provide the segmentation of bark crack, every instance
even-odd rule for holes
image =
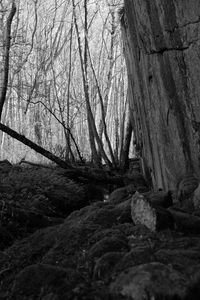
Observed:
[[[166,52],[177,51],[183,51],[187,50],[194,44],[200,40],[198,39],[196,39],[194,40],[190,42],[189,42],[187,46],[175,47],[163,47],[157,50],[152,50],[147,53],[149,55],[159,54],[162,55]]]
[[[178,25],[174,27],[171,29],[165,29],[163,30],[170,33],[174,33],[175,31],[175,30],[184,28],[190,25],[192,25],[200,23],[200,17],[198,17],[198,19],[194,21],[188,22],[182,25]]]

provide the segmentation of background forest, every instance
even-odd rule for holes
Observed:
[[[9,69],[6,99],[1,119],[2,123],[8,126],[54,154],[66,160],[72,160],[91,159],[97,163],[103,161],[116,164],[122,160],[124,144],[131,132],[128,117],[127,86],[127,76],[120,30],[119,12],[123,1],[119,0],[28,0],[11,1],[7,0],[0,0],[0,79],[1,95],[5,84],[4,80],[8,22],[12,7],[17,7],[11,25],[9,57]],[[1,132],[0,137],[1,159],[7,158],[16,163],[22,159],[34,161],[42,161],[46,159],[21,143]]]

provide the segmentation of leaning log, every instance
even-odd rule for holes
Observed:
[[[65,162],[58,157],[46,150],[40,146],[36,144],[29,139],[25,137],[25,136],[18,133],[12,129],[7,126],[6,126],[1,123],[0,124],[0,130],[6,133],[13,138],[21,142],[32,149],[54,162],[58,165],[63,168],[70,168],[71,166],[71,165]]]
[[[76,167],[64,161],[47,150],[36,144],[24,136],[18,133],[12,129],[0,123],[0,130],[6,133],[13,138],[19,141],[50,160],[56,163],[57,165],[66,170],[65,175],[69,178],[76,180],[74,181],[84,182],[84,180],[92,180],[93,182],[97,182],[115,184],[119,186],[124,186],[127,181],[132,183],[137,181],[137,184],[141,184],[146,186],[146,182],[141,174],[137,172],[134,174],[124,176],[122,175],[117,175],[113,172],[111,172],[94,168],[84,167]]]

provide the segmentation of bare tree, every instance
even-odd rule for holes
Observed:
[[[11,27],[14,16],[16,12],[16,7],[15,0],[12,0],[12,3],[10,12],[6,22],[5,35],[4,50],[5,54],[4,58],[3,77],[3,79],[2,88],[0,96],[0,120],[1,118],[4,104],[6,100],[6,96],[8,84],[9,66],[10,55],[11,37]]]

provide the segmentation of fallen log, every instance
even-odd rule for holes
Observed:
[[[167,208],[173,205],[173,203],[172,192],[170,191],[166,192],[162,191],[159,191],[155,192],[148,192],[143,194],[148,201],[154,206],[158,206],[160,207]]]
[[[131,184],[135,184],[137,190],[137,186],[142,186],[147,189],[147,185],[144,178],[140,173],[136,172],[130,176],[131,175],[116,175],[118,174],[110,171],[106,171],[101,169],[84,167],[80,168],[75,167],[65,171],[64,174],[65,176],[70,178],[77,182],[84,182],[88,183],[88,179],[94,183],[99,183],[97,182],[116,185],[120,187],[123,187],[126,183],[128,179]]]
[[[200,217],[188,213],[180,209],[174,208],[168,208],[168,210],[171,214],[172,215],[175,222],[175,225],[177,229],[183,232],[196,233],[200,233]]]
[[[94,168],[84,167],[76,167],[64,161],[47,150],[36,144],[24,136],[18,133],[12,129],[0,123],[0,130],[6,133],[15,139],[16,139],[29,147],[38,153],[39,153],[50,160],[56,163],[57,165],[66,170],[64,175],[69,178],[80,182],[84,182],[84,179],[88,180],[92,180],[93,182],[97,182],[115,184],[119,186],[124,186],[126,182],[132,182],[137,181],[137,183],[144,184],[146,187],[146,183],[143,177],[140,173],[136,172],[132,175],[117,175],[109,171]]]
[[[42,155],[47,158],[54,162],[58,165],[63,168],[71,168],[72,166],[66,162],[62,160],[58,157],[53,154],[47,150],[36,144],[27,138],[25,136],[18,133],[12,129],[7,126],[6,126],[1,123],[0,124],[0,130],[8,134],[8,135],[21,142]]]
[[[45,165],[46,164],[33,163],[33,162],[22,159],[19,163],[19,165],[23,164],[27,164],[31,166],[41,168],[45,168],[54,170],[55,168],[56,167]]]
[[[144,225],[152,231],[159,231],[168,228],[173,229],[174,227],[174,221],[172,216],[170,212],[165,209],[165,208],[153,205],[145,198],[145,196],[137,192],[132,196],[131,203],[131,213],[133,222],[137,225],[137,224]]]

